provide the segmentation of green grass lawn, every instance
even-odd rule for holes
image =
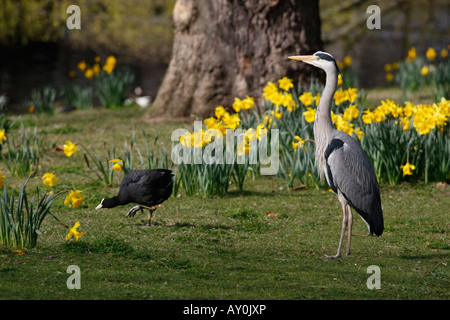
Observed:
[[[74,189],[83,190],[84,203],[76,209],[63,206],[64,195],[55,201],[51,212],[70,227],[78,220],[81,224],[79,231],[86,233],[78,242],[65,240],[66,230],[49,215],[43,224],[37,247],[19,255],[10,248],[0,248],[0,299],[382,299],[449,299],[449,257],[450,185],[435,183],[427,185],[406,183],[398,186],[380,185],[386,232],[380,237],[353,236],[352,256],[338,259],[325,259],[323,254],[334,254],[337,248],[341,225],[341,207],[335,195],[325,189],[288,190],[283,181],[273,176],[246,180],[243,192],[237,192],[233,185],[225,197],[186,196],[182,190],[155,211],[152,227],[144,227],[146,216],[139,214],[132,219],[124,216],[131,206],[99,210],[94,209],[102,198],[112,196],[117,192],[121,174],[116,175],[113,187],[106,187],[96,180],[70,172],[87,170],[81,149],[77,157],[68,158],[60,151],[53,151],[54,146],[62,146],[66,140],[93,147],[100,152],[115,145],[119,154],[135,129],[140,142],[142,125],[152,140],[159,130],[158,147],[165,146],[170,150],[170,133],[177,128],[192,128],[191,122],[173,121],[144,121],[145,110],[131,109],[116,110],[95,109],[51,116],[25,115],[21,117],[27,127],[37,126],[39,135],[44,140],[38,174],[29,181],[29,193],[38,185],[42,192],[52,189],[42,184],[41,177],[45,172],[54,172],[60,180],[53,190]],[[68,289],[66,283],[71,274],[65,272],[70,265],[78,265],[81,271],[81,289]],[[381,273],[381,289],[369,290],[366,284],[370,275],[366,269],[372,265],[379,266]],[[5,184],[16,189],[27,179],[5,175]],[[354,234],[367,234],[367,229],[362,220],[355,217]],[[0,169],[3,173],[7,170],[0,164]]]

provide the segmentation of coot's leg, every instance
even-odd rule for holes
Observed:
[[[142,211],[142,207],[140,206],[135,206],[131,208],[126,215],[128,217],[133,217],[140,208]]]
[[[149,212],[148,220],[146,224],[146,226],[151,226],[151,221],[153,213],[156,209],[156,206],[152,206],[154,207],[148,208]]]

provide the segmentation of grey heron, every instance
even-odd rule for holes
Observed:
[[[321,176],[325,175],[326,180],[332,190],[337,196],[343,211],[343,220],[339,243],[336,255],[326,257],[333,258],[340,257],[346,229],[348,226],[348,235],[346,251],[346,256],[350,255],[350,249],[353,219],[351,208],[358,212],[368,227],[370,234],[381,235],[384,228],[383,216],[378,182],[372,164],[358,142],[346,133],[335,129],[332,124],[331,115],[331,107],[337,84],[339,69],[333,56],[328,53],[319,51],[312,55],[290,56],[290,59],[302,61],[324,70],[326,74],[326,83],[317,108],[314,125],[315,155],[316,165]]]

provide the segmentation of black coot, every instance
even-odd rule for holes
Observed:
[[[170,197],[173,187],[173,176],[171,170],[161,169],[153,169],[151,170],[135,170],[131,171],[125,175],[121,183],[118,195],[111,198],[103,198],[96,209],[105,208],[110,208],[131,203],[136,203],[138,205],[130,209],[127,214],[128,217],[133,217],[139,209],[143,212],[143,208],[149,210],[149,216],[147,224],[149,226],[151,222],[152,214],[156,209],[156,205],[160,204]]]

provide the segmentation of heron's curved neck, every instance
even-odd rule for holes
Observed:
[[[338,77],[336,72],[327,72],[326,76],[326,81],[325,86],[323,91],[318,105],[316,114],[314,128],[316,137],[316,131],[321,130],[319,136],[329,136],[329,135],[333,129],[331,118],[331,107],[334,97],[335,92],[337,87],[337,81]],[[314,138],[317,139],[317,137]]]

